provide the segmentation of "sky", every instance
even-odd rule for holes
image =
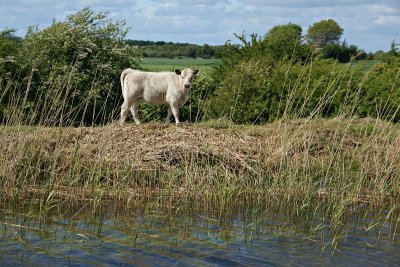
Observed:
[[[138,40],[165,41],[187,43],[218,45],[223,44],[227,41],[238,42],[233,33],[249,35],[256,32],[260,36],[264,36],[273,26],[294,23],[300,25],[303,30],[303,35],[307,33],[308,28],[316,22],[327,19],[334,19],[344,30],[341,41],[346,40],[347,43],[356,45],[367,52],[381,50],[388,51],[393,40],[400,44],[400,0],[252,0],[198,0],[194,1],[182,0],[162,1],[147,0],[0,0],[0,30],[7,28],[17,29],[16,35],[23,37],[29,25],[39,25],[39,29],[50,26],[53,20],[62,21],[69,14],[75,13],[87,6],[96,12],[110,11],[108,18],[114,20],[124,20],[130,28],[127,38]]]

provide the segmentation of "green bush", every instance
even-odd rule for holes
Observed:
[[[382,63],[374,65],[366,78],[362,88],[362,95],[357,110],[359,115],[363,117],[368,116],[399,122],[400,120],[400,75],[399,77],[400,69],[400,58],[394,59],[391,64]]]
[[[342,91],[356,90],[355,83],[349,88],[344,87],[344,81],[350,79],[352,73],[343,71],[329,61],[316,61],[311,64],[292,63],[287,61],[275,62],[251,59],[238,64],[228,72],[211,98],[207,115],[211,118],[227,117],[237,123],[262,123],[274,121],[283,117],[294,118],[310,116],[331,116],[337,114],[341,111],[341,97],[347,93]]]
[[[51,124],[95,124],[110,121],[120,103],[121,93],[119,81],[119,75],[124,68],[137,66],[133,56],[135,51],[123,42],[127,32],[124,22],[107,20],[107,13],[96,13],[86,8],[75,14],[70,15],[63,21],[58,22],[54,21],[50,27],[40,30],[36,27],[30,27],[23,41],[17,58],[21,71],[21,81],[20,92],[12,92],[13,94],[20,93],[24,100],[19,102],[24,113],[23,122]]]
[[[225,117],[236,123],[260,123],[271,122],[283,118],[296,118],[320,116],[324,117],[343,116],[358,116],[365,117],[370,116],[399,121],[400,90],[399,85],[399,64],[384,64],[373,67],[371,71],[366,72],[363,68],[353,67],[351,63],[345,65],[331,59],[302,59],[302,53],[291,53],[297,57],[288,58],[287,53],[282,53],[280,58],[268,46],[269,39],[256,39],[253,34],[252,41],[248,42],[241,36],[242,45],[235,45],[227,44],[223,64],[213,75],[215,86],[210,91],[214,93],[208,101],[206,118],[212,119]]]

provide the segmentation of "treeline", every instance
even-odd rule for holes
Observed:
[[[197,58],[203,58],[207,59],[214,58],[221,58],[224,50],[224,45],[218,45],[212,46],[207,44],[201,45],[186,43],[178,43],[161,41],[135,40],[128,39],[126,42],[129,46],[134,46],[138,48],[138,56],[143,57],[170,58],[184,57]],[[320,45],[318,49],[321,58],[329,58],[336,59],[342,63],[348,63],[353,57],[357,60],[382,60],[386,58],[386,53],[382,51],[370,52],[366,52],[355,45],[348,45],[345,39],[343,42],[332,43],[332,42]]]
[[[178,43],[159,41],[154,41],[130,40],[126,40],[126,43],[131,46],[135,46],[139,48],[139,53],[141,57],[147,57],[170,58],[180,57],[201,58],[209,59],[212,58],[219,58],[222,52],[223,46],[213,46],[206,44],[202,45],[198,45],[186,43]]]

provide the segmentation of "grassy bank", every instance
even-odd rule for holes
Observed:
[[[335,200],[344,199],[350,202],[368,201],[377,204],[400,198],[400,152],[399,126],[378,120],[366,119],[341,119],[321,120],[277,122],[264,126],[237,126],[224,121],[215,121],[204,124],[186,125],[178,128],[173,125],[157,124],[119,126],[114,124],[101,127],[82,128],[0,127],[0,163],[1,189],[3,200],[19,198],[41,198],[50,195],[65,199],[82,199],[107,198],[127,200],[141,196],[158,195],[168,195],[206,200],[223,198],[227,200],[250,194],[259,198],[274,197],[300,200],[305,201],[321,197]]]

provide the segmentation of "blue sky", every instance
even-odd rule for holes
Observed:
[[[41,28],[49,26],[54,19],[63,20],[68,14],[77,12],[85,7],[89,7],[95,11],[110,11],[109,18],[116,20],[124,20],[131,29],[127,38],[142,40],[185,42],[200,44],[223,44],[228,40],[236,41],[233,33],[256,33],[262,37],[272,26],[290,23],[300,24],[304,34],[312,24],[324,19],[335,19],[344,30],[342,40],[346,38],[347,44],[354,44],[367,51],[388,50],[393,39],[400,43],[400,0],[304,0],[204,0],[190,1],[180,0],[166,1],[142,0],[0,0],[0,29],[7,28],[14,28],[18,30],[17,35],[24,36],[29,25],[37,25]]]

